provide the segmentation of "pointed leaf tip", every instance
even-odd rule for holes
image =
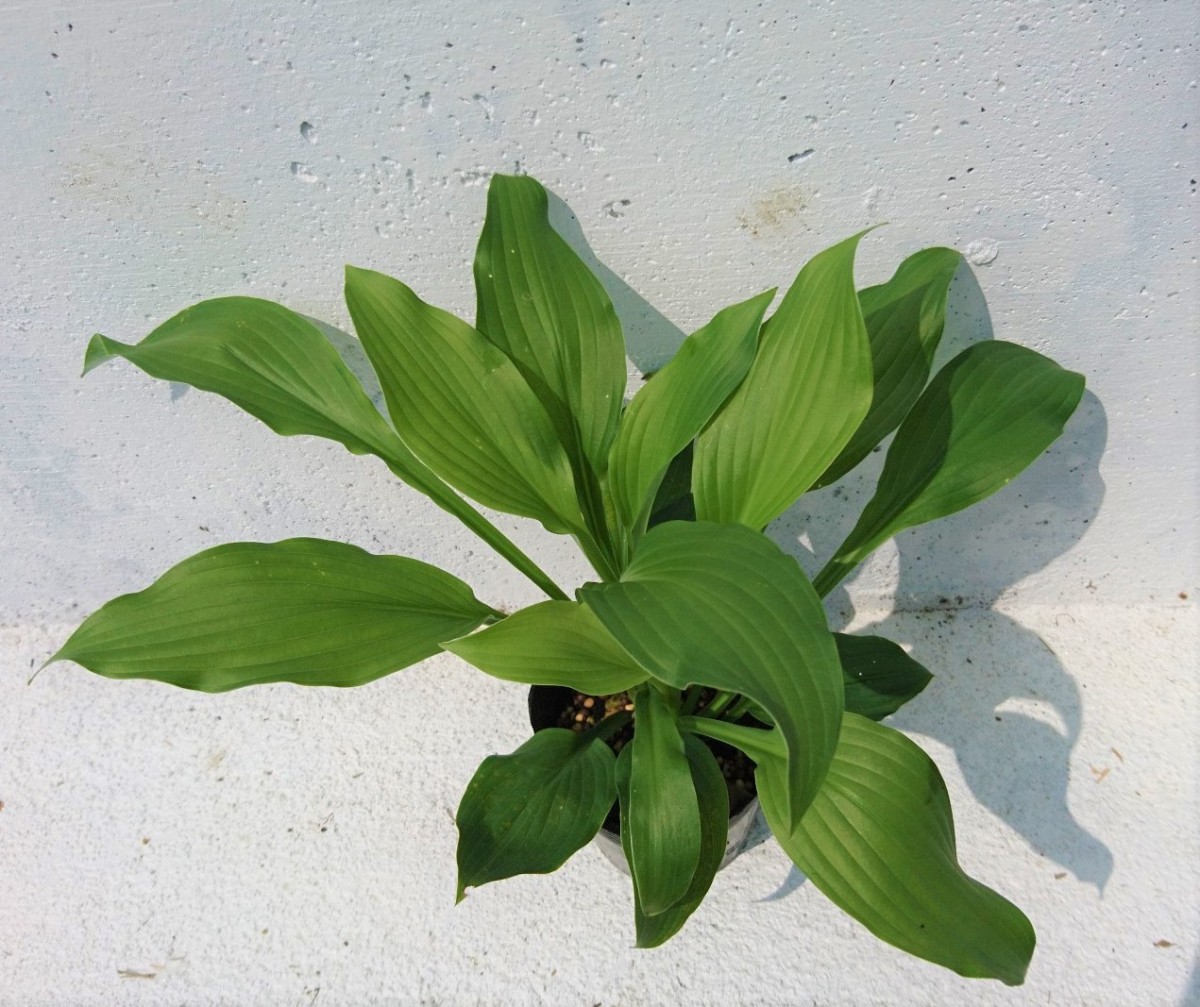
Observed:
[[[874,494],[850,534],[813,582],[822,596],[882,542],[905,529],[955,513],[1005,487],[1057,439],[1082,398],[1084,378],[1031,349],[995,339],[970,346],[943,367],[922,392],[894,435]]]
[[[114,356],[118,355],[111,347],[118,344],[99,333],[95,333],[89,341],[85,353],[81,376],[85,376],[90,372]]]
[[[854,285],[853,267],[862,231],[818,254],[800,271],[775,312],[763,325],[753,365],[737,390],[696,441],[692,480],[697,515],[701,520],[743,524],[756,530],[764,527],[790,507],[812,485],[843,448],[869,409],[873,387],[869,340]]]
[[[944,327],[949,287],[963,260],[960,253],[952,249],[932,246],[905,258],[889,281],[859,291],[859,300],[867,330],[872,362],[874,393],[869,412],[844,448],[813,486],[818,489],[839,479],[862,461],[905,417],[927,382]]]
[[[486,218],[473,261],[478,331],[512,361],[548,414],[576,472],[586,479],[588,470],[602,475],[619,424],[626,383],[625,348],[620,322],[605,288],[574,249],[550,224],[548,194],[541,184],[529,176],[494,176],[488,187]]]

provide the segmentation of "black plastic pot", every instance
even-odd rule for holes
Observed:
[[[547,728],[559,726],[559,717],[572,702],[575,692],[568,687],[544,686],[531,686],[528,698],[530,722],[534,732]],[[722,869],[735,859],[745,847],[758,811],[759,803],[756,796],[730,819],[725,855],[720,866]],[[607,859],[625,874],[630,874],[621,844],[617,807],[615,803],[605,823],[593,841]],[[702,738],[712,749],[719,744]]]

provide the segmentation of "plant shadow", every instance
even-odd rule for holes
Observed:
[[[1020,599],[1022,582],[1071,549],[1086,533],[1101,506],[1105,489],[1098,467],[1107,443],[1107,416],[1098,398],[1088,391],[1062,436],[1008,488],[966,510],[895,537],[897,581],[890,614],[854,632],[886,636],[908,646],[936,677],[924,693],[889,720],[889,725],[939,741],[953,752],[968,788],[980,803],[1015,830],[1036,851],[1102,892],[1115,866],[1109,847],[1075,820],[1068,803],[1071,757],[1083,725],[1082,689],[1040,637],[994,605]],[[773,538],[811,571],[836,550],[872,492],[884,457],[879,451],[839,484],[807,495],[769,530]],[[970,271],[964,268],[955,278],[940,361],[975,342],[993,337],[985,300]],[[854,611],[846,590],[838,587],[826,601],[834,627],[846,625]],[[926,652],[936,651],[941,660],[930,660]]]
[[[673,357],[686,335],[600,260],[589,246],[577,217],[565,202],[548,190],[549,218],[552,226],[598,278],[612,302],[624,332],[627,357],[642,374],[658,370]]]
[[[897,537],[899,572],[893,613],[862,630],[913,644],[913,657],[922,660],[921,638],[959,622],[970,634],[940,643],[948,666],[929,669],[937,676],[926,693],[893,717],[894,726],[938,740],[953,751],[967,785],[982,804],[1021,834],[1033,849],[1102,892],[1114,868],[1110,848],[1075,820],[1068,802],[1071,757],[1083,726],[1082,690],[1042,638],[993,605],[1020,597],[1020,582],[1066,552],[1083,536],[1099,509],[1105,489],[1097,467],[1107,438],[1106,415],[1098,399],[1088,392],[1063,437],[1011,487],[967,511]]]
[[[377,376],[359,340],[345,331],[319,319],[305,315],[303,317],[321,331],[337,352],[378,410],[384,411],[385,407],[383,392]]]

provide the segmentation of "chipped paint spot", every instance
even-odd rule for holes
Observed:
[[[800,214],[809,206],[809,196],[802,186],[789,186],[775,189],[755,201],[749,210],[740,211],[737,217],[738,225],[753,237],[759,237],[766,233],[779,233],[795,223],[801,223]]]

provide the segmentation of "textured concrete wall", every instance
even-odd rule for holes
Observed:
[[[716,5],[154,2],[16,3],[0,9],[0,627],[1,1002],[781,1003],[1179,1003],[1186,999],[1197,944],[1196,674],[1197,500],[1196,37],[1194,5],[997,3]],[[967,866],[1025,906],[1043,938],[1028,987],[1018,992],[967,984],[883,948],[824,904],[809,885],[760,906],[788,875],[785,858],[766,842],[723,874],[706,915],[663,952],[634,954],[622,883],[590,850],[554,878],[511,881],[452,910],[452,808],[479,757],[520,743],[520,695],[446,658],[354,694],[303,693],[285,686],[210,700],[147,684],[115,685],[57,666],[26,688],[25,678],[85,613],[195,551],[223,541],[319,534],[437,562],[470,580],[488,601],[524,604],[535,591],[382,469],[326,443],[276,437],[223,402],[112,364],[81,382],[82,347],[93,330],[131,341],[189,302],[227,292],[266,295],[349,331],[339,286],[345,261],[397,273],[429,300],[471,317],[470,264],[489,172],[522,169],[554,190],[560,227],[595,256],[628,324],[633,363],[646,367],[721,305],[788,280],[811,253],[882,219],[860,253],[860,282],[883,279],[903,254],[932,243],[961,247],[974,265],[955,280],[947,351],[991,334],[1038,348],[1089,377],[1089,393],[1063,439],[1014,485],[978,508],[888,545],[835,602],[835,616],[882,622],[940,674],[938,684],[899,721],[925,741],[952,786]],[[870,464],[843,491],[814,494],[779,524],[778,537],[825,557],[872,486]],[[501,523],[566,582],[585,575],[568,547],[515,518]],[[464,726],[464,709],[512,712],[500,725]]]

